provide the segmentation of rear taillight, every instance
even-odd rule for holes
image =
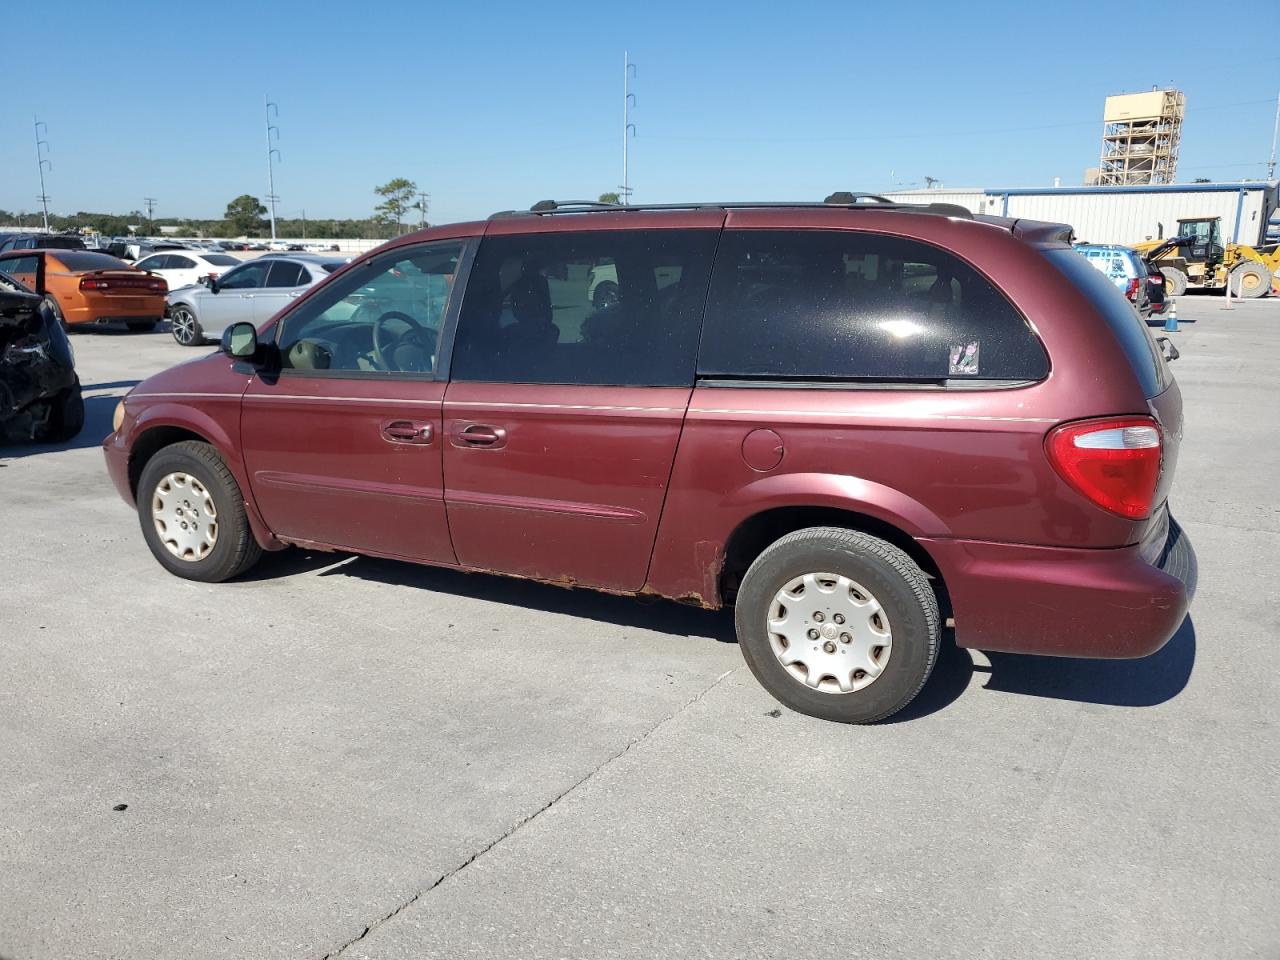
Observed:
[[[102,290],[109,289],[109,281],[90,278],[82,278],[79,283],[79,289],[83,291],[86,290]]]
[[[1162,439],[1159,426],[1154,419],[1142,417],[1115,417],[1065,424],[1050,431],[1046,438],[1046,450],[1051,464],[1067,484],[1098,506],[1120,516],[1137,520],[1149,516],[1160,475],[1162,452]]]
[[[1126,297],[1131,300],[1135,300],[1139,290],[1139,281],[1137,278],[1133,278],[1128,281],[1128,286],[1126,292]]]

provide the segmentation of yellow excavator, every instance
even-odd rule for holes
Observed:
[[[1280,246],[1274,245],[1256,248],[1248,245],[1222,242],[1220,217],[1179,219],[1177,233],[1168,240],[1140,242],[1134,246],[1151,268],[1158,268],[1165,278],[1166,295],[1179,296],[1190,287],[1222,290],[1230,283],[1230,294],[1243,298],[1263,297],[1274,288],[1280,293],[1280,280],[1275,276],[1280,269]]]

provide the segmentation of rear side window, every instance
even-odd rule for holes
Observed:
[[[1045,257],[1080,290],[1112,329],[1147,397],[1151,398],[1162,392],[1172,382],[1166,363],[1145,322],[1120,290],[1100,271],[1092,267],[1087,260],[1068,247],[1045,250]]]
[[[286,261],[272,261],[267,279],[264,286],[274,288],[285,288],[298,286],[301,282],[299,278],[302,269],[297,263]]]
[[[700,321],[718,230],[643,230],[543,233],[484,238],[469,276],[453,352],[451,375],[454,380],[529,383],[661,386],[691,385],[693,381]]]
[[[717,255],[698,365],[698,375],[709,378],[937,382],[964,380],[1035,381],[1048,375],[1048,361],[1042,346],[1023,318],[993,285],[960,259],[938,248],[908,239],[847,231],[745,231],[725,232]]]

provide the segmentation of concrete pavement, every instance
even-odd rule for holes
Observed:
[[[243,582],[212,587],[171,578],[149,556],[132,515],[109,488],[98,448],[117,398],[136,380],[189,355],[166,335],[86,334],[73,338],[88,399],[88,427],[71,447],[0,449],[0,958],[100,958],[739,957],[1232,958],[1280,956],[1277,696],[1280,436],[1280,301],[1246,302],[1227,313],[1217,297],[1182,297],[1176,371],[1186,399],[1186,429],[1172,505],[1199,552],[1199,595],[1183,631],[1159,654],[1140,662],[1059,661],[947,649],[922,697],[891,724],[847,728],[780,711],[744,669],[726,615],[375,560],[293,552],[270,557]]]

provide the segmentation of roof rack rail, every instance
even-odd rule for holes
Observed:
[[[781,209],[796,208],[819,209],[867,209],[930,214],[968,219],[972,219],[972,212],[960,205],[941,203],[917,204],[900,203],[878,194],[843,192],[834,192],[821,202],[807,201],[775,202],[703,202],[644,204],[625,204],[599,201],[577,200],[562,201],[548,200],[539,201],[527,210],[504,210],[492,214],[489,219],[529,216],[615,212],[625,213],[669,211]]]

